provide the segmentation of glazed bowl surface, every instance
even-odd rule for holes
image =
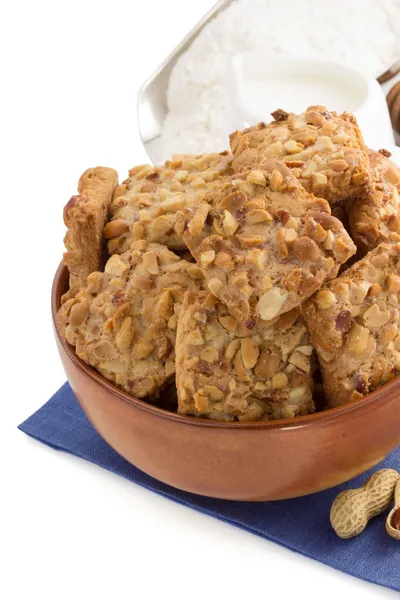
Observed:
[[[56,318],[61,296],[68,288],[68,271],[60,264],[54,279],[52,291],[52,313],[57,347],[70,384],[84,412],[96,430],[116,451],[133,465],[162,482],[189,492],[217,498],[246,501],[259,501],[285,499],[313,493],[332,487],[350,479],[376,465],[400,444],[400,377],[364,398],[340,407],[311,415],[282,420],[245,423],[220,422],[178,415],[130,396],[109,382],[79,358],[60,332]]]

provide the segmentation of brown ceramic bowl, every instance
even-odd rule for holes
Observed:
[[[78,357],[60,333],[56,318],[61,296],[68,287],[67,268],[60,266],[55,276],[52,293],[52,308],[56,339],[61,358],[69,381],[83,410],[100,435],[121,455],[132,464],[155,478],[183,490],[212,497],[236,500],[274,500],[295,497],[323,490],[348,480],[378,463],[400,443],[400,378],[392,382],[363,399],[338,408],[315,414],[291,419],[250,423],[225,423],[178,415],[148,404],[125,393],[107,381]]]

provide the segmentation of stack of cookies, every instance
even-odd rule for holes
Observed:
[[[366,148],[354,117],[346,113],[340,115],[315,105],[299,116],[280,110],[273,113],[274,121],[231,134],[231,152],[201,155],[176,155],[162,167],[143,165],[130,170],[128,179],[117,187],[117,175],[112,169],[92,168],[81,177],[78,192],[65,207],[64,217],[67,228],[65,263],[70,271],[70,290],[64,295],[59,313],[60,329],[79,357],[98,370],[107,379],[134,396],[155,402],[169,383],[176,381],[178,413],[214,419],[247,421],[288,418],[315,412],[314,382],[321,368],[327,408],[364,396],[400,373],[400,347],[398,297],[400,290],[400,173],[387,151],[372,152]],[[103,240],[107,240],[108,259],[102,270]]]

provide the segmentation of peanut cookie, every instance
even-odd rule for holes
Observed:
[[[210,291],[227,305],[232,315],[239,321],[257,317],[269,320],[292,309],[314,293],[326,279],[335,278],[339,268],[357,249],[339,220],[331,216],[328,202],[307,193],[283,162],[275,158],[264,160],[263,170],[257,169],[227,178],[210,196],[207,201],[180,211],[175,230],[180,235],[203,270]]]
[[[219,154],[189,155],[177,155],[163,166],[143,165],[132,169],[129,173],[129,178],[116,190],[111,207],[111,218],[104,230],[104,235],[108,240],[109,253],[121,253],[127,250],[132,242],[139,239],[165,244],[171,249],[185,249],[185,244],[174,230],[177,211],[189,204],[201,202],[206,196],[213,181],[231,173],[231,155],[225,151]]]
[[[400,169],[389,159],[390,153],[384,150],[377,152],[371,152],[369,156],[370,165],[374,180],[374,193],[366,198],[356,199],[348,203],[347,210],[352,236],[359,250],[364,254],[373,249],[380,243],[392,240],[400,241]]]
[[[66,302],[59,311],[60,328],[69,343],[75,346],[77,355],[111,381],[127,392],[139,397],[157,394],[160,389],[175,374],[175,337],[178,316],[185,290],[198,290],[202,280],[202,273],[197,265],[183,260],[164,246],[157,244],[149,244],[143,240],[132,244],[132,249],[121,255],[113,255],[106,264],[104,272],[94,272],[88,276],[86,285],[77,295]]]
[[[176,374],[178,394],[178,412],[221,420],[264,420],[293,417],[314,412],[315,408],[312,397],[313,350],[304,324],[299,317],[300,313],[299,307],[269,322],[259,319],[240,325],[229,313],[225,305],[221,304],[212,294],[187,292],[179,315],[176,345]]]
[[[333,204],[350,198],[365,197],[372,189],[372,177],[369,169],[368,154],[363,142],[362,135],[355,119],[351,114],[330,112],[324,106],[310,106],[306,112],[298,115],[279,110],[271,114],[276,120],[268,124],[260,123],[241,132],[237,131],[231,135],[231,146],[234,157],[233,166],[235,170],[240,170],[258,167],[262,168],[263,159],[273,156],[281,157],[306,189],[306,190],[326,199]]]
[[[329,406],[333,407],[360,398],[394,378],[400,371],[399,301],[400,295],[400,243],[390,244],[383,243],[335,280],[328,283],[303,305],[303,313],[322,369],[325,391]]]
[[[107,220],[109,207],[113,193],[118,184],[118,175],[113,169],[102,167],[97,167],[86,170],[79,180],[78,189],[78,195],[73,196],[64,208],[64,222],[68,229],[64,241],[67,251],[63,257],[64,264],[68,267],[70,275],[70,290],[62,297],[62,303],[74,296],[86,282],[87,276],[91,273],[100,269],[103,250],[103,229]]]

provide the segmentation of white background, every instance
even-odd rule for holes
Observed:
[[[62,207],[74,192],[79,175],[89,166],[104,165],[115,167],[124,179],[128,167],[148,161],[136,131],[136,94],[142,82],[213,3],[209,0],[84,1],[10,1],[1,3],[0,25],[1,213],[0,221],[1,259],[0,285],[1,319],[0,356],[1,392],[0,442],[1,446],[1,560],[0,597],[9,600],[24,598],[45,600],[80,599],[144,600],[162,597],[186,600],[228,598],[321,598],[325,600],[351,596],[352,600],[397,597],[394,592],[356,580],[240,530],[170,502],[82,460],[49,449],[18,432],[15,426],[46,401],[65,379],[53,339],[50,317],[50,285],[63,250]]]

